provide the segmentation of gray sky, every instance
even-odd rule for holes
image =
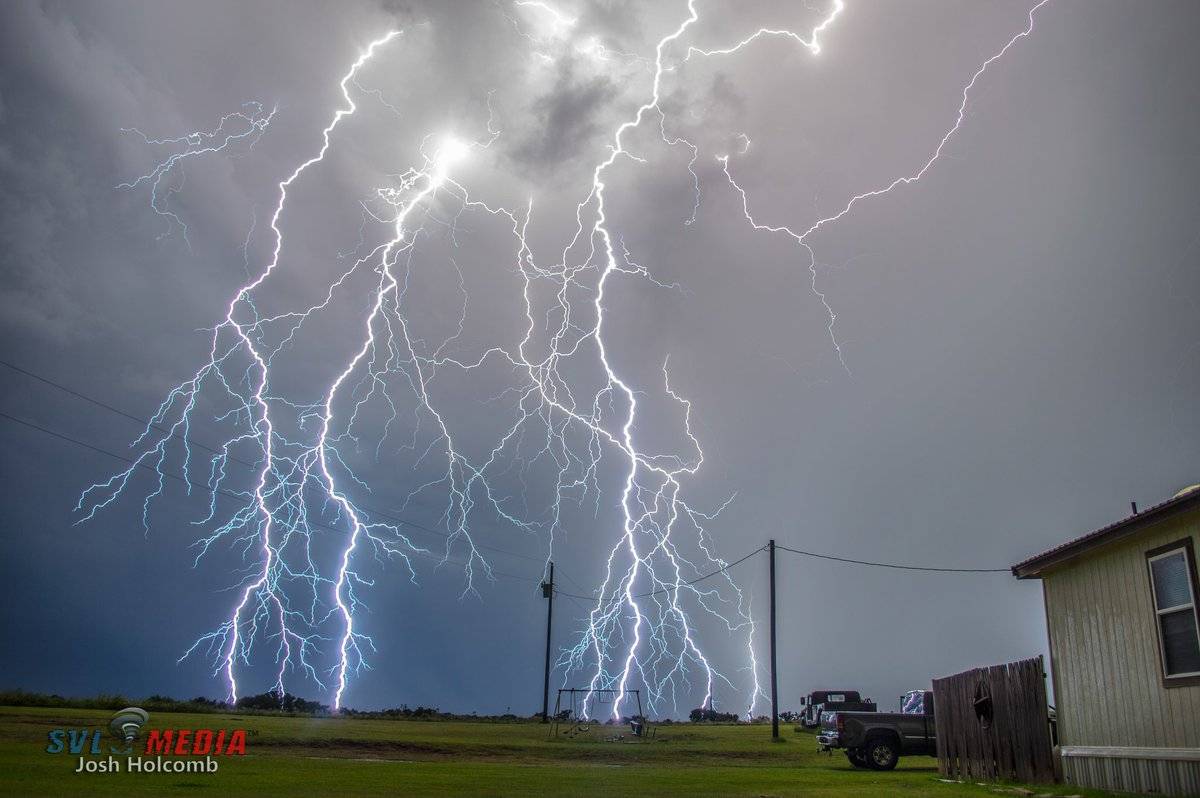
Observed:
[[[758,223],[804,230],[857,195],[919,170],[954,123],[964,83],[1025,25],[1030,3],[852,3],[821,35],[819,56],[785,37],[762,38],[733,55],[682,59],[688,48],[724,48],[764,26],[808,33],[829,11],[828,3],[696,3],[701,17],[667,52],[661,95],[667,133],[696,145],[697,210],[687,145],[668,146],[653,117],[622,140],[629,153],[605,172],[607,229],[653,279],[618,273],[605,291],[607,357],[640,402],[635,430],[641,451],[694,460],[680,408],[663,385],[691,402],[690,424],[706,460],[680,489],[689,507],[708,514],[735,497],[705,528],[712,554],[730,562],[774,537],[780,544],[844,557],[950,567],[1001,568],[1196,482],[1200,337],[1197,212],[1200,64],[1194,3],[1053,0],[1037,12],[1035,30],[991,65],[973,87],[961,126],[922,180],[865,201],[811,237],[817,287],[836,316],[833,344],[805,251],[784,235],[752,230],[716,156],[725,155]],[[271,261],[278,183],[321,148],[321,132],[343,101],[337,83],[370,41],[401,29],[349,88],[359,109],[335,129],[327,158],[297,180],[279,224],[285,240],[278,269],[253,297],[264,317],[316,305],[351,261],[387,239],[379,187],[415,194],[399,177],[447,137],[486,142],[489,120],[500,136],[452,167],[473,200],[532,214],[526,238],[540,266],[558,265],[615,129],[649,99],[655,43],[687,18],[686,3],[562,2],[559,28],[541,8],[498,3],[253,4],[8,3],[0,11],[0,317],[3,359],[143,418],[206,361],[212,332],[239,288]],[[78,526],[78,494],[124,467],[112,457],[0,419],[2,685],[62,693],[225,695],[211,659],[178,657],[226,618],[258,560],[224,541],[192,568],[210,498],[169,479],[142,528],[142,502],[156,480],[139,471],[118,500]],[[351,707],[433,704],[454,711],[538,710],[545,604],[536,588],[549,547],[556,467],[536,454],[547,429],[531,421],[489,474],[489,483],[527,530],[480,506],[469,517],[471,537],[498,574],[464,597],[463,539],[442,567],[447,490],[436,485],[404,500],[447,466],[430,417],[397,382],[396,411],[372,401],[336,449],[363,484],[342,477],[353,500],[421,525],[404,530],[434,556],[413,556],[417,586],[403,562],[362,559],[355,624],[377,647],[344,693]],[[841,565],[780,553],[780,686],[785,709],[812,688],[858,688],[886,703],[937,676],[1046,651],[1040,589],[1004,574],[929,574]],[[515,351],[527,324],[512,224],[442,193],[421,205],[402,309],[419,352],[474,359],[493,346]],[[293,405],[317,402],[361,343],[377,277],[369,266],[355,273],[272,364],[276,423],[297,441],[311,434]],[[622,458],[607,447],[585,492],[571,491],[552,536],[561,591],[587,597],[603,582],[605,557],[621,537]],[[519,416],[520,377],[494,360],[474,371],[442,366],[428,389],[465,458],[479,464]],[[5,368],[1,411],[108,451],[137,453],[138,424]],[[147,185],[118,189],[179,149],[144,142],[206,129],[252,100],[276,111],[262,137],[181,162],[162,182],[157,215]],[[714,688],[717,708],[743,712],[749,700],[745,626],[731,633],[686,593],[688,621],[706,658],[729,679]],[[191,416],[191,439],[215,448],[248,427],[210,387]],[[337,618],[326,618],[313,661],[325,688],[295,672],[287,689],[328,703],[336,673]],[[348,521],[310,493],[314,559],[333,574]],[[593,325],[598,262],[572,249],[565,262],[591,264],[568,295],[579,330]],[[588,406],[604,375],[587,340],[560,375]],[[766,618],[766,559],[760,555],[731,570],[754,619]],[[557,649],[577,644],[591,604],[562,595],[555,605]],[[273,649],[269,639],[238,672],[243,694],[271,688]],[[681,714],[704,697],[702,670],[694,660],[674,691]],[[711,570],[691,526],[674,531],[695,575]],[[551,280],[532,293],[541,320],[555,321]],[[618,398],[598,418],[615,435],[629,407]],[[252,490],[251,470],[231,463],[228,490]],[[209,453],[197,449],[191,479],[206,482]],[[171,446],[163,470],[182,474],[182,449]],[[586,434],[565,432],[571,452],[590,451]],[[553,679],[584,686],[587,667]],[[761,626],[753,641],[760,666],[767,654]],[[733,601],[732,584],[703,582]],[[337,405],[343,432],[354,401]],[[218,524],[238,505],[221,501]]]

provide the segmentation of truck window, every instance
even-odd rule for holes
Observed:
[[[920,691],[914,691],[905,694],[903,698],[901,712],[904,714],[915,714],[920,715],[924,714],[924,694]]]

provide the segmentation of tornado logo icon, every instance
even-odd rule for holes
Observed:
[[[114,714],[109,724],[110,729],[117,738],[123,740],[126,745],[126,752],[132,751],[132,743],[139,736],[141,728],[148,722],[148,714],[144,709],[137,707],[127,707]]]

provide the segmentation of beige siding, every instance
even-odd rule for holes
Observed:
[[[1073,752],[1063,758],[1063,770],[1066,783],[1124,792],[1148,793],[1177,796],[1200,796],[1200,760],[1190,761],[1166,759],[1156,755],[1161,749],[1124,749],[1125,753],[1132,750],[1135,755],[1109,756],[1089,756],[1085,753]]]
[[[1130,746],[1170,748],[1200,748],[1200,686],[1162,687],[1156,625],[1144,552],[1189,536],[1200,555],[1200,513],[1191,513],[1167,520],[1135,536],[1131,539],[1068,564],[1043,576],[1061,744],[1068,746]]]

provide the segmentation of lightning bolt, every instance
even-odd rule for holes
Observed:
[[[84,491],[76,508],[85,522],[121,495],[135,471],[150,463],[159,474],[156,488],[143,502],[143,523],[148,532],[150,502],[163,491],[168,444],[177,439],[187,440],[193,412],[205,384],[215,381],[234,405],[228,414],[248,421],[248,430],[226,442],[210,464],[208,485],[213,493],[209,513],[200,523],[212,523],[234,447],[250,442],[260,451],[260,466],[252,495],[240,492],[247,502],[210,535],[198,541],[197,562],[219,540],[230,537],[248,553],[257,548],[259,560],[246,578],[230,617],[215,630],[201,637],[183,655],[184,659],[202,648],[215,655],[218,673],[224,674],[230,702],[236,702],[239,693],[235,669],[239,661],[247,665],[256,638],[273,624],[278,668],[274,687],[282,696],[286,671],[298,668],[321,686],[322,681],[310,658],[322,640],[317,612],[323,580],[307,550],[302,568],[296,571],[279,556],[296,535],[309,536],[302,494],[309,480],[313,450],[309,449],[294,457],[280,455],[281,441],[273,425],[268,394],[271,355],[256,338],[262,323],[249,296],[278,268],[284,240],[279,224],[288,199],[288,191],[307,169],[322,161],[331,146],[331,135],[344,118],[358,110],[347,86],[376,51],[400,34],[393,30],[367,47],[339,84],[346,106],[337,110],[322,134],[322,148],[278,184],[278,200],[269,224],[275,241],[269,262],[257,277],[240,288],[228,305],[224,319],[213,330],[208,361],[191,378],[171,391],[133,446],[139,446],[160,429],[165,429],[128,469]],[[170,142],[188,145],[127,187],[150,181],[155,189],[181,158],[219,150],[230,142],[228,135],[219,147],[203,143],[218,136],[229,116],[213,134],[192,134]],[[308,585],[312,597],[308,611],[292,605],[284,585],[294,580]],[[332,496],[339,497],[328,470],[324,440],[315,450]],[[344,565],[336,585],[338,607],[344,609],[343,595],[353,595],[344,582],[351,574]],[[351,624],[347,621],[341,650],[356,646]],[[351,549],[365,526],[355,514]],[[238,355],[246,357],[240,381],[232,364]],[[188,472],[192,451],[185,442],[183,471]],[[344,681],[345,655],[338,669],[339,685]],[[242,320],[247,311],[253,320]]]
[[[1013,36],[994,54],[983,62],[972,75],[961,91],[961,99],[953,124],[944,134],[925,163],[913,173],[895,178],[883,186],[854,195],[836,213],[819,219],[800,233],[785,225],[772,225],[756,221],[750,210],[748,194],[737,182],[730,171],[728,155],[717,156],[729,184],[740,196],[743,216],[755,230],[782,234],[793,240],[806,253],[812,291],[822,304],[827,314],[828,321],[827,330],[842,367],[849,373],[841,346],[836,337],[834,328],[837,316],[826,296],[817,286],[816,257],[808,238],[823,228],[844,218],[862,201],[888,194],[898,187],[918,182],[939,160],[947,143],[955,136],[963,124],[971,92],[977,82],[991,65],[1003,57],[1015,44],[1033,33],[1035,13],[1050,1],[1041,0],[1028,11],[1026,27]],[[812,40],[812,47],[816,47],[815,35]]]
[[[682,499],[681,477],[695,475],[704,460],[703,450],[690,428],[690,404],[671,390],[665,363],[663,370],[666,393],[685,406],[686,435],[698,454],[694,463],[667,468],[639,451],[632,432],[637,416],[636,392],[615,372],[603,340],[604,290],[612,275],[625,271],[618,260],[606,213],[604,173],[622,156],[639,160],[624,148],[624,135],[641,126],[648,114],[657,118],[660,137],[669,146],[685,146],[693,154],[688,164],[696,195],[689,225],[695,222],[700,202],[699,178],[693,167],[699,154],[696,144],[667,132],[667,118],[660,105],[663,76],[694,56],[731,55],[765,36],[788,36],[816,55],[820,50],[818,38],[843,10],[843,2],[836,0],[830,12],[812,30],[807,38],[794,32],[762,28],[731,47],[707,50],[689,46],[679,64],[667,63],[667,51],[700,19],[695,0],[688,0],[688,16],[656,45],[654,74],[649,99],[614,132],[609,156],[594,169],[591,191],[576,217],[591,203],[596,209],[590,238],[599,237],[605,259],[595,301],[597,322],[593,333],[608,383],[594,403],[615,391],[623,395],[627,406],[622,429],[623,448],[628,462],[621,506],[624,513],[623,536],[610,552],[596,607],[591,612],[582,638],[565,660],[568,673],[590,654],[595,663],[583,709],[587,713],[599,690],[616,689],[611,715],[618,717],[634,670],[648,690],[652,707],[669,696],[674,704],[676,683],[695,665],[703,674],[705,690],[701,706],[710,705],[716,680],[734,685],[714,667],[696,642],[691,618],[680,602],[681,593],[690,591],[700,608],[724,620],[730,632],[745,632],[752,680],[748,713],[752,717],[757,699],[762,693],[754,649],[754,624],[744,595],[727,573],[727,581],[736,597],[732,622],[715,604],[721,600],[717,591],[684,584],[682,573],[697,567],[680,553],[672,537],[679,517],[684,516],[698,529],[700,546],[708,560],[724,568],[729,564],[711,554],[702,524],[715,516],[702,514]],[[657,621],[649,620],[635,593],[639,579],[648,583]],[[652,641],[649,656],[638,658],[645,630]],[[665,560],[665,576],[655,570],[654,557]],[[647,485],[640,481],[643,472],[658,484]],[[581,239],[581,224],[572,243]],[[626,643],[619,654],[615,642]]]
[[[252,101],[244,104],[240,110],[223,116],[212,130],[198,130],[173,138],[153,139],[137,128],[123,128],[122,132],[138,136],[144,144],[168,149],[172,151],[167,158],[155,164],[151,170],[135,178],[118,184],[117,189],[133,190],[146,185],[150,186],[150,206],[153,212],[167,220],[167,229],[157,237],[163,239],[175,228],[179,229],[186,244],[191,248],[187,225],[169,205],[169,197],[181,191],[187,174],[182,171],[187,162],[217,153],[230,152],[234,146],[244,143],[248,152],[268,128],[278,109],[273,108],[268,112],[260,102]],[[178,185],[171,185],[175,174],[180,174]]]
[[[630,116],[615,126],[574,211],[574,225],[550,259],[538,259],[528,237],[535,199],[513,209],[475,197],[458,174],[465,161],[486,151],[500,137],[489,92],[486,132],[473,142],[434,133],[424,136],[416,162],[376,189],[363,211],[358,243],[338,256],[340,273],[315,304],[267,313],[269,284],[288,279],[282,219],[308,171],[325,161],[343,122],[357,112],[355,91],[401,116],[380,90],[362,88],[361,71],[401,34],[395,30],[369,43],[339,81],[342,101],[321,133],[319,149],[281,180],[269,224],[271,253],[255,276],[237,289],[211,335],[205,364],[170,391],[133,445],[140,452],[131,467],[85,489],[76,508],[86,522],[126,493],[133,473],[148,466],[159,475],[142,502],[142,523],[149,533],[151,505],[160,495],[175,446],[185,473],[201,467],[212,496],[199,526],[194,566],[222,546],[239,554],[245,566],[229,615],[182,654],[208,656],[234,703],[241,693],[238,680],[262,648],[273,667],[273,688],[282,695],[287,680],[304,677],[331,694],[334,708],[342,708],[353,677],[368,666],[375,642],[364,627],[362,592],[373,584],[363,565],[399,561],[414,583],[419,559],[463,568],[463,596],[477,595],[476,578],[495,578],[473,531],[479,516],[546,539],[546,562],[565,535],[564,506],[572,501],[601,515],[606,468],[620,472],[616,518],[598,521],[612,533],[600,580],[574,642],[558,657],[564,683],[581,672],[589,684],[583,712],[593,716],[605,695],[612,694],[611,716],[619,717],[629,691],[639,684],[653,713],[698,694],[709,707],[718,688],[746,694],[751,718],[761,695],[751,603],[708,530],[733,499],[701,509],[687,499],[687,485],[707,460],[692,422],[692,402],[673,385],[669,357],[661,364],[661,386],[636,386],[611,348],[608,316],[614,284],[627,278],[670,290],[637,260],[612,222],[609,172],[620,160],[647,164],[628,144],[635,132],[646,127],[668,147],[685,149],[695,198],[687,226],[695,224],[701,204],[700,146],[677,134],[662,103],[664,81],[694,59],[732,56],[767,38],[787,38],[817,57],[823,37],[845,9],[839,0],[805,33],[765,27],[728,46],[704,50],[686,41],[700,18],[696,0],[687,0],[684,18],[655,44],[653,59],[608,49],[578,29],[579,19],[548,3],[517,0],[504,14],[540,60],[550,39],[559,39],[552,53],[582,52],[603,64],[610,52],[652,71],[649,90]],[[511,264],[524,317],[518,340],[469,352],[461,347],[469,310],[463,270],[449,258],[462,297],[455,331],[438,340],[421,333],[411,313],[410,287],[423,242],[439,233],[457,247],[461,220],[471,214],[499,221],[511,239]],[[444,550],[435,553],[413,541],[404,521],[364,506],[355,496],[372,491],[348,458],[368,437],[377,459],[407,403],[412,407],[406,450],[434,475],[412,481],[401,512],[433,491],[443,495]],[[364,280],[370,285],[355,344],[328,384],[305,396],[284,388],[276,361],[300,344],[305,324],[329,311]],[[120,187],[131,190],[149,186],[151,209],[187,231],[160,192],[183,162],[256,142],[276,113],[253,102],[209,131],[145,143],[171,150],[153,169]],[[1029,13],[1029,26],[979,68],[964,89],[957,119],[921,170],[851,198],[840,211],[800,231],[756,221],[748,194],[733,177],[730,155],[715,156],[754,230],[788,235],[807,255],[813,290],[828,312],[830,338],[844,367],[832,306],[818,289],[811,235],[847,215],[856,204],[922,178],[963,122],[969,93],[987,68],[1030,31],[1041,0]],[[438,397],[444,380],[484,373],[499,370],[510,383],[486,402],[505,419],[493,443],[479,454],[460,443],[462,423]],[[682,446],[679,451],[651,451],[639,440],[640,398],[653,389],[677,408]],[[200,406],[234,430],[203,466],[195,464],[189,436]],[[746,662],[737,683],[718,667],[705,639],[709,626],[744,642]],[[551,36],[529,35],[516,19],[535,14],[551,27]],[[547,488],[544,508],[529,507],[530,475]],[[252,469],[253,486],[237,489],[232,464]],[[517,498],[500,489],[500,480],[516,478],[527,490]],[[366,432],[374,408],[383,408],[383,427]],[[331,559],[316,539],[336,540]],[[738,133],[742,154],[750,147],[749,135]],[[234,498],[232,509],[218,505],[218,495]]]

